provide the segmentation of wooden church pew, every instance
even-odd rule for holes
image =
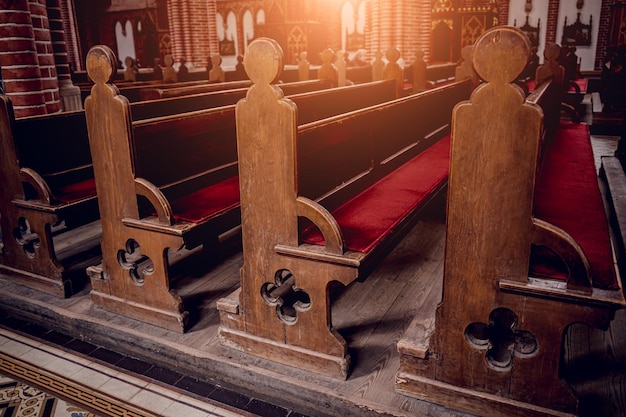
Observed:
[[[141,91],[146,88],[174,88],[188,86],[204,85],[209,83],[205,80],[197,80],[195,81],[187,81],[174,83],[159,81],[148,81],[126,82],[120,80],[118,90],[132,102],[141,101]],[[84,100],[89,94],[94,83],[87,83],[79,86],[81,90],[81,98]],[[233,82],[236,83],[227,87],[228,88],[235,88],[236,85],[241,86],[241,82]]]
[[[74,235],[65,232],[75,229],[99,218],[89,143],[84,111],[67,112],[15,120],[8,97],[2,95],[0,150],[2,151],[3,163],[0,167],[0,183],[5,184],[0,190],[0,221],[3,249],[0,259],[0,270],[8,274],[17,282],[62,297],[70,296],[83,285],[86,279],[84,274],[71,272],[71,267],[76,261],[98,263],[99,245],[84,241],[85,250],[79,250],[77,243],[71,257],[58,256],[56,249],[61,239],[75,239]],[[184,112],[195,111],[220,104],[219,94],[230,95],[224,91],[191,96],[132,103],[129,108],[134,121]],[[324,83],[309,83],[309,87],[325,87]],[[292,90],[298,91],[307,87],[297,83]],[[381,85],[371,87],[383,91],[385,87]],[[90,260],[83,259],[85,254],[90,254]],[[232,96],[229,102],[234,103]]]
[[[142,100],[151,100],[201,94],[206,93],[216,96],[221,93],[222,96],[226,96],[226,92],[230,92],[235,99],[232,102],[231,99],[227,99],[219,105],[227,105],[236,103],[237,100],[244,97],[247,90],[251,84],[244,87],[227,90],[222,90],[216,91],[210,88],[213,85],[206,85],[166,89],[156,88],[144,89],[141,93]],[[285,88],[287,94],[289,95],[302,93],[326,88],[330,88],[330,82],[326,80],[308,80],[281,84],[281,88]],[[242,96],[241,92],[245,93]],[[215,107],[213,104],[211,107]]]
[[[397,345],[402,362],[396,380],[396,388],[401,393],[448,407],[485,416],[555,416],[576,415],[578,401],[560,377],[563,340],[567,326],[577,322],[606,329],[616,310],[625,307],[623,288],[613,260],[612,247],[586,124],[559,123],[561,89],[552,82],[541,85],[527,101],[517,85],[511,84],[527,62],[531,48],[524,34],[513,27],[499,27],[485,33],[475,44],[474,68],[486,82],[474,91],[469,101],[458,105],[453,115],[446,244],[442,300],[436,311],[426,311],[414,319]]]
[[[418,219],[423,208],[446,189],[449,150],[447,136],[452,106],[470,95],[469,83],[463,82],[325,119],[297,126],[298,104],[283,98],[278,87],[269,84],[280,67],[280,60],[267,58],[280,56],[279,46],[271,39],[259,39],[250,44],[245,62],[247,71],[255,84],[237,107],[237,122],[244,264],[241,273],[241,289],[218,302],[221,317],[220,338],[225,345],[277,362],[342,379],[348,376],[350,359],[346,342],[332,327],[329,284],[334,281],[347,285],[366,274]]]
[[[84,114],[80,112],[71,112],[45,117],[14,119],[10,99],[1,93],[0,100],[0,230],[2,237],[2,248],[0,252],[0,271],[17,282],[60,297],[66,297],[78,290],[85,280],[85,275],[72,277],[68,275],[70,263],[81,258],[75,256],[71,259],[59,259],[54,241],[61,239],[62,233],[98,219],[98,214]],[[83,253],[98,257],[98,240],[90,243],[84,242]]]
[[[139,121],[132,121],[129,103],[107,82],[112,66],[112,53],[107,47],[94,47],[88,56],[88,72],[96,81],[92,94],[85,103],[103,230],[102,246],[103,265],[89,269],[92,286],[91,298],[100,305],[121,314],[178,331],[186,330],[189,314],[179,296],[170,288],[168,250],[189,249],[203,245],[204,251],[210,256],[218,243],[219,235],[239,226],[239,195],[237,147],[235,128],[235,106],[229,106]],[[349,87],[325,90],[291,96],[302,105],[301,120],[306,122],[394,98],[394,88],[392,82],[379,82]],[[149,201],[152,208],[147,214],[142,212],[136,196],[141,196]]]

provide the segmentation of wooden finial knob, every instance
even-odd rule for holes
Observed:
[[[397,48],[394,47],[390,48],[386,51],[385,56],[391,63],[396,62],[398,61],[401,55],[400,50]]]
[[[257,38],[249,46],[244,57],[244,64],[246,72],[251,81],[256,85],[263,84],[269,84],[277,80],[281,73],[283,68],[283,52],[281,47],[275,40],[267,38]]]
[[[330,64],[332,63],[335,57],[335,53],[333,49],[329,48],[325,48],[320,54],[321,59],[323,63]]]
[[[104,45],[96,45],[89,50],[86,60],[87,72],[90,79],[97,84],[103,84],[112,81],[113,77],[117,70],[117,58],[111,49]]]
[[[561,52],[561,48],[558,44],[554,43],[548,43],[545,47],[544,52],[544,56],[547,61],[553,61],[557,60]]]
[[[467,45],[461,49],[461,56],[465,62],[466,61],[471,62],[472,58],[473,50],[473,45]]]
[[[506,26],[502,26],[491,29],[486,32],[475,42],[473,50],[473,60],[474,68],[481,78],[488,82],[503,83],[509,83],[515,80],[525,67],[527,63],[531,48],[527,38],[522,31],[514,27]]]

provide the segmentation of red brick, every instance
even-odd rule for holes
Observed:
[[[38,65],[38,61],[36,53],[33,51],[18,52],[6,53],[0,53],[0,67],[15,65]],[[0,41],[0,49],[2,49],[2,45]]]
[[[26,12],[5,10],[1,10],[0,13],[0,24],[26,24],[31,25],[31,17],[30,13]]]
[[[35,51],[35,45],[33,39],[0,39],[0,51]]]
[[[39,78],[41,74],[39,66],[24,67],[20,67],[16,68],[9,66],[2,66],[2,78],[6,80],[24,79],[28,79]]]
[[[29,39],[34,37],[32,28],[28,23],[23,25],[12,26],[0,25],[0,39],[5,38],[12,37],[27,38]]]
[[[12,102],[14,106],[27,106],[40,105],[45,103],[44,94],[39,92],[35,94],[9,94],[11,98]]]
[[[38,106],[34,106],[25,108],[14,108],[15,117],[20,118],[48,114],[45,105],[41,104],[43,105]]]
[[[8,93],[9,92],[16,93],[27,92],[40,91],[42,84],[40,78],[32,79],[11,80],[5,79],[4,82]]]

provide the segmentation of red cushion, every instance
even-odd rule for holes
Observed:
[[[79,182],[62,186],[52,192],[54,199],[64,203],[70,203],[96,196],[95,178],[90,178]]]
[[[573,81],[577,84],[578,84],[581,93],[585,94],[587,91],[588,83],[588,79],[584,78],[580,78]],[[531,80],[526,83],[529,92],[533,92],[536,86],[535,81]],[[576,91],[574,87],[570,85],[568,89],[569,92],[574,92]]]
[[[546,152],[545,158],[536,184],[534,202],[534,211],[535,217],[549,222],[563,229],[575,239],[588,257],[591,267],[593,285],[598,288],[616,289],[617,285],[606,218],[591,146],[589,130],[587,124],[561,123],[555,137]],[[549,278],[565,279],[566,274],[562,262],[551,252],[534,250],[531,266],[531,275]]]
[[[202,189],[178,199],[172,201],[171,206],[176,221],[187,221],[195,223],[199,223],[207,219],[221,214],[238,206],[240,202],[239,185],[238,176],[236,176]]]
[[[342,231],[346,246],[348,250],[366,253],[372,249],[379,241],[392,232],[405,217],[423,202],[427,196],[447,178],[449,170],[450,138],[448,135],[367,189],[332,212]],[[309,227],[302,232],[302,242],[313,244],[322,245],[324,241],[323,237],[316,227]]]

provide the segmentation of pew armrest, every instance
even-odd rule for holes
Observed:
[[[560,228],[549,223],[535,218],[533,221],[533,243],[542,246],[546,246],[558,254],[565,263],[568,269],[567,289],[588,294],[592,292],[591,270],[589,260],[578,243],[566,232]]]
[[[344,251],[343,237],[339,225],[332,215],[321,205],[307,198],[301,196],[297,198],[297,211],[299,216],[305,217],[311,221],[319,228],[323,235],[325,240],[325,252],[336,255],[342,255]]]
[[[159,223],[165,225],[174,225],[174,219],[171,206],[167,199],[159,189],[152,183],[142,178],[135,178],[135,191],[137,195],[145,197],[150,203],[156,211],[158,220]]]
[[[51,205],[51,197],[52,193],[49,186],[43,178],[35,171],[29,168],[20,168],[20,175],[21,181],[30,185],[35,191],[40,201],[47,205]]]
[[[617,290],[605,290],[597,288],[592,288],[592,292],[584,293],[567,289],[564,282],[543,279],[529,278],[528,282],[520,282],[508,280],[500,280],[499,287],[501,291],[542,298],[556,300],[573,304],[604,308],[617,309],[626,307],[626,301],[621,287]]]

